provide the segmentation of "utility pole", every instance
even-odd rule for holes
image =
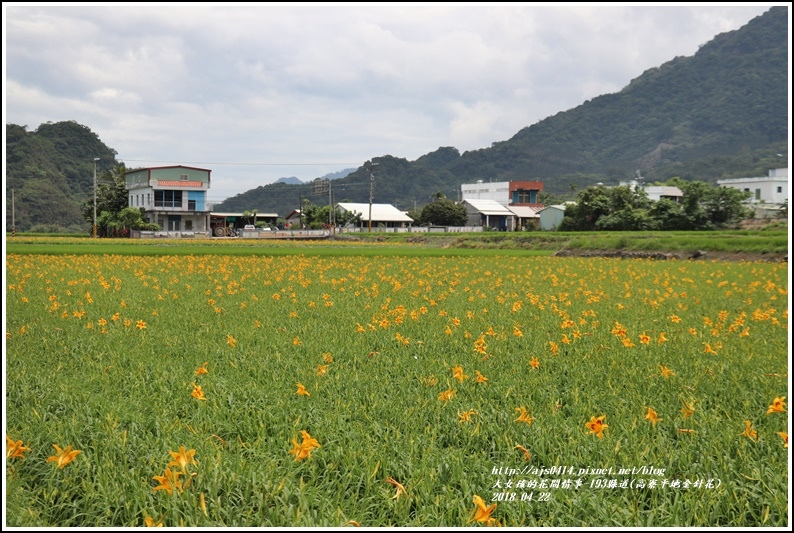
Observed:
[[[92,237],[95,238],[97,237],[97,183],[96,170],[97,162],[101,158],[95,157],[93,160],[94,164],[93,171],[94,197],[93,208],[93,220]]]
[[[331,183],[330,178],[326,180],[328,188],[329,206],[329,229],[333,231],[333,220],[332,216],[333,212],[332,199],[331,187]]]
[[[371,232],[372,222],[372,207],[373,197],[374,179],[374,175],[373,171],[374,167],[379,164],[372,162],[369,166],[371,177],[370,185],[369,208],[368,227],[368,231]]]

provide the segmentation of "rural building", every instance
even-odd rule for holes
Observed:
[[[543,190],[544,184],[538,181],[510,181],[485,183],[480,179],[476,184],[461,184],[461,202],[466,206],[468,217],[467,225],[484,227],[510,231],[514,230],[525,229],[530,225],[538,225],[539,218],[538,212],[543,206],[538,197]],[[500,206],[494,205],[488,202],[494,202]]]
[[[371,204],[371,212],[369,203],[339,203],[335,206],[340,209],[345,213],[360,214],[360,222],[359,227],[364,228],[370,226],[370,211],[371,213],[371,223],[372,227],[402,228],[412,224],[415,221],[404,212],[389,204]]]
[[[629,181],[621,181],[618,186],[627,186],[635,190],[642,189],[646,194],[649,200],[654,201],[658,201],[664,198],[676,202],[680,202],[683,197],[683,192],[678,187],[670,186],[658,186],[642,185],[636,180]]]
[[[557,205],[551,205],[545,207],[539,211],[539,222],[541,230],[555,230],[561,223],[564,217],[564,214],[567,204],[559,204]]]
[[[788,183],[789,179],[788,168],[769,169],[767,177],[752,177],[718,180],[717,185],[738,189],[752,194],[748,202],[754,209],[757,216],[774,215],[788,200]]]
[[[162,230],[176,236],[200,234],[210,235],[210,211],[206,202],[207,192],[210,187],[210,177],[212,170],[178,165],[176,166],[154,167],[131,171],[124,173],[125,187],[128,192],[128,203],[130,207],[144,208],[145,212],[144,217],[150,222],[158,224]]]
[[[303,220],[302,219],[302,214],[300,209],[295,209],[285,217],[285,229],[301,229]]]
[[[515,229],[515,214],[504,205],[493,199],[467,199],[462,201],[462,205],[466,206],[467,218],[467,225],[472,226],[481,226],[502,231],[511,231]]]
[[[519,230],[524,230],[531,226],[537,229],[540,227],[540,218],[538,213],[543,207],[539,206],[507,205],[507,209],[513,213],[515,217],[515,228]]]
[[[543,183],[538,181],[518,181],[496,182],[485,183],[480,179],[476,184],[461,184],[461,201],[470,200],[493,200],[504,206],[513,205],[538,206],[543,206],[538,200],[538,196],[543,190]]]

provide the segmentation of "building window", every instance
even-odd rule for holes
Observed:
[[[195,211],[196,209],[196,201],[194,200],[188,200],[188,210]]]
[[[188,231],[192,231],[193,229],[193,221],[191,220],[185,220],[185,230]]]
[[[778,186],[777,189],[777,193],[782,193],[782,186]]]
[[[755,198],[756,200],[760,200],[761,198],[761,189],[755,189]]]
[[[750,192],[750,190],[751,189],[747,188],[742,189],[745,191],[743,192]]]
[[[183,174],[181,175],[180,176],[180,180],[183,181],[188,181],[188,176],[187,174]]]
[[[182,207],[182,191],[168,190],[154,190],[155,200],[155,207],[180,208]]]
[[[513,197],[514,201],[513,203],[522,204],[532,204],[537,203],[537,191],[533,190],[519,190],[514,191]]]

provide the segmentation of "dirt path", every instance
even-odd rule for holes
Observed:
[[[739,261],[752,262],[756,261],[777,262],[787,262],[787,253],[765,253],[731,252],[710,251],[706,252],[648,252],[625,250],[601,250],[567,249],[553,254],[557,256],[586,257],[604,257],[637,258],[691,260],[720,261]]]

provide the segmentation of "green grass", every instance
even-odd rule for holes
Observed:
[[[6,259],[6,433],[31,450],[6,462],[6,521],[12,527],[142,526],[147,516],[180,527],[343,526],[352,519],[363,526],[466,526],[472,515],[474,494],[498,505],[491,516],[506,526],[741,527],[784,526],[788,521],[787,452],[777,432],[786,431],[787,413],[765,414],[774,397],[788,396],[787,265],[781,264],[553,258],[501,254],[422,256],[373,254],[389,247],[329,247],[271,247],[253,255],[21,254],[10,252]],[[505,489],[494,482],[540,482],[539,475],[495,476],[494,467],[520,467],[619,468],[650,466],[666,472],[657,476],[550,476],[584,483],[581,488]],[[152,489],[179,446],[196,451],[191,484],[171,495]],[[719,480],[719,488],[595,488],[590,484],[602,479]],[[322,445],[301,462],[288,453],[304,429]],[[47,460],[53,443],[82,452],[62,470]],[[584,423],[607,414],[603,440],[587,432]],[[390,476],[405,486],[409,496],[394,500]],[[529,425],[515,421],[521,406],[536,419]],[[684,420],[681,402],[694,400],[695,415]],[[207,401],[191,398],[192,382],[202,386]],[[663,418],[655,427],[645,417],[650,406]],[[740,436],[748,419],[760,438]],[[459,383],[451,369],[459,364],[468,377]],[[460,422],[459,412],[475,410],[472,422]],[[523,445],[533,455],[528,463],[515,445]],[[456,395],[446,403],[438,395],[451,388]],[[300,381],[312,396],[295,394]],[[194,374],[206,360],[208,375]],[[661,364],[676,373],[662,378]],[[476,370],[489,379],[476,384]]]

